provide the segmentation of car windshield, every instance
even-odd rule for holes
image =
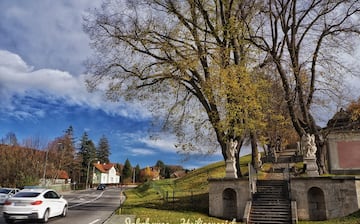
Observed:
[[[9,189],[0,189],[0,193],[7,194],[12,190]]]
[[[36,197],[41,193],[35,192],[21,192],[17,193],[14,197],[25,197],[27,198]]]

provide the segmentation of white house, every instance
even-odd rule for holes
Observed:
[[[115,165],[111,163],[105,164],[100,164],[99,162],[93,164],[94,168],[93,173],[93,184],[118,184],[120,181],[120,176],[116,169],[115,170]]]

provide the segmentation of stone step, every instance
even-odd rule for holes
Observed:
[[[287,192],[283,189],[260,189],[258,188],[256,193],[254,194],[268,195],[272,195],[270,194],[277,195],[282,195]]]
[[[296,148],[286,148],[282,151],[289,151],[296,152],[299,150]]]
[[[257,180],[257,192],[253,195],[252,205],[250,213],[250,223],[258,224],[265,223],[274,223],[278,224],[283,223],[291,223],[291,216],[290,201],[288,197],[287,188],[287,183],[282,180]]]
[[[286,188],[281,186],[257,186],[257,192],[263,191],[274,192],[280,192],[284,190],[285,189],[286,191]]]
[[[274,193],[272,194],[281,194],[287,191],[285,190],[287,189],[271,189],[257,188],[257,192],[255,193],[268,194]]]
[[[256,193],[261,194],[282,194],[287,193],[288,189],[285,187],[280,186],[278,187],[272,186],[274,187],[265,186],[267,187],[263,186],[257,186],[256,191],[257,189]]]
[[[292,156],[296,154],[296,151],[293,151],[287,150],[285,151],[279,152],[278,154],[278,158],[284,156]]]
[[[280,204],[266,203],[255,203],[255,205],[253,205],[254,209],[267,209],[271,210],[278,209],[288,209],[290,208],[289,205],[284,204]]]
[[[279,216],[289,215],[288,210],[279,209],[276,213],[271,213],[272,215]],[[261,209],[255,209],[251,211],[251,214],[256,215],[260,215],[258,214],[264,215],[262,214],[267,214],[269,213],[265,211],[267,210]],[[270,211],[273,212],[273,210]]]
[[[272,192],[257,192],[254,194],[254,198],[268,197],[279,198],[286,198],[287,193],[285,192],[274,192],[276,193]]]
[[[270,209],[263,207],[259,208],[253,208],[251,212],[249,213],[252,214],[264,214],[268,213],[281,214],[287,214],[288,216],[289,212],[289,208],[274,208]]]
[[[288,217],[258,217],[254,218],[250,218],[251,223],[263,223],[263,221],[271,221],[277,223],[281,222],[282,223],[290,223],[290,218]]]
[[[287,221],[267,221],[263,220],[265,221],[249,221],[249,224],[287,224],[291,222]]]
[[[268,205],[268,203],[281,204],[288,204],[290,203],[289,200],[285,199],[281,199],[267,198],[253,198],[253,201],[255,204],[263,202],[265,203],[265,201]]]
[[[255,193],[260,194],[282,194],[286,192],[286,189],[269,189],[257,188],[257,192]]]
[[[290,207],[289,204],[291,202],[279,201],[269,201],[271,200],[267,201],[263,201],[255,200],[257,201],[253,201],[253,205],[256,206],[267,206],[271,205],[273,207],[277,206],[278,207],[286,207],[286,208]]]
[[[288,220],[290,219],[288,219],[261,219],[257,220],[259,219],[250,219],[249,223],[256,224],[273,224],[271,223],[277,224],[281,224],[286,223],[288,224],[292,222]]]
[[[275,190],[278,189],[282,189],[287,185],[259,185],[261,184],[257,185],[257,188],[260,189],[271,189]]]
[[[257,183],[258,186],[283,186],[285,183],[285,181],[281,180],[258,180]]]
[[[251,219],[253,220],[257,219],[255,220],[275,220],[273,219],[282,220],[289,220],[289,214],[273,214],[269,213],[269,214],[264,213],[260,214],[255,214],[251,213]]]

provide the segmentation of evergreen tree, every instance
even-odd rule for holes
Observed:
[[[164,174],[164,178],[170,178],[171,174],[171,171],[169,166],[165,166]]]
[[[62,142],[63,145],[67,156],[66,158],[65,169],[68,173],[70,177],[74,180],[78,179],[79,173],[81,169],[81,165],[78,159],[77,158],[75,144],[74,130],[72,126],[70,125],[68,129],[65,132],[65,134],[61,142]]]
[[[160,174],[162,177],[166,177],[166,175],[165,171],[166,167],[163,161],[159,160],[158,160],[155,166],[159,168],[160,170]]]
[[[141,170],[139,164],[137,164],[135,168],[135,182],[139,182],[140,180],[140,176]]]
[[[109,157],[110,153],[109,149],[110,149],[108,141],[108,139],[103,135],[100,139],[98,144],[97,151],[97,156],[98,160],[102,163],[109,163]]]
[[[74,147],[75,145],[75,143],[74,130],[71,124],[65,132],[65,136],[71,140],[71,143]]]
[[[95,161],[96,155],[96,148],[92,140],[90,140],[87,133],[85,131],[84,133],[81,140],[79,152],[79,155],[82,159],[82,177],[84,178],[86,174],[89,165],[90,167],[91,165],[91,163]]]
[[[122,171],[122,179],[124,182],[127,178],[128,179],[132,177],[132,167],[130,162],[127,158],[126,160]]]

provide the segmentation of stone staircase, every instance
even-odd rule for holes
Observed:
[[[278,152],[278,157],[276,163],[288,163],[295,162],[295,160],[297,149],[285,149],[282,151]]]
[[[298,155],[297,149],[285,149],[281,151],[276,153],[276,158],[272,163],[271,169],[270,172],[273,173],[284,173],[284,171],[289,172],[294,172],[295,170],[295,163],[303,161],[303,157],[302,155]]]
[[[288,193],[287,182],[282,180],[257,180],[257,192],[253,196],[252,204],[248,223],[255,224],[272,224],[291,223],[291,204]]]

